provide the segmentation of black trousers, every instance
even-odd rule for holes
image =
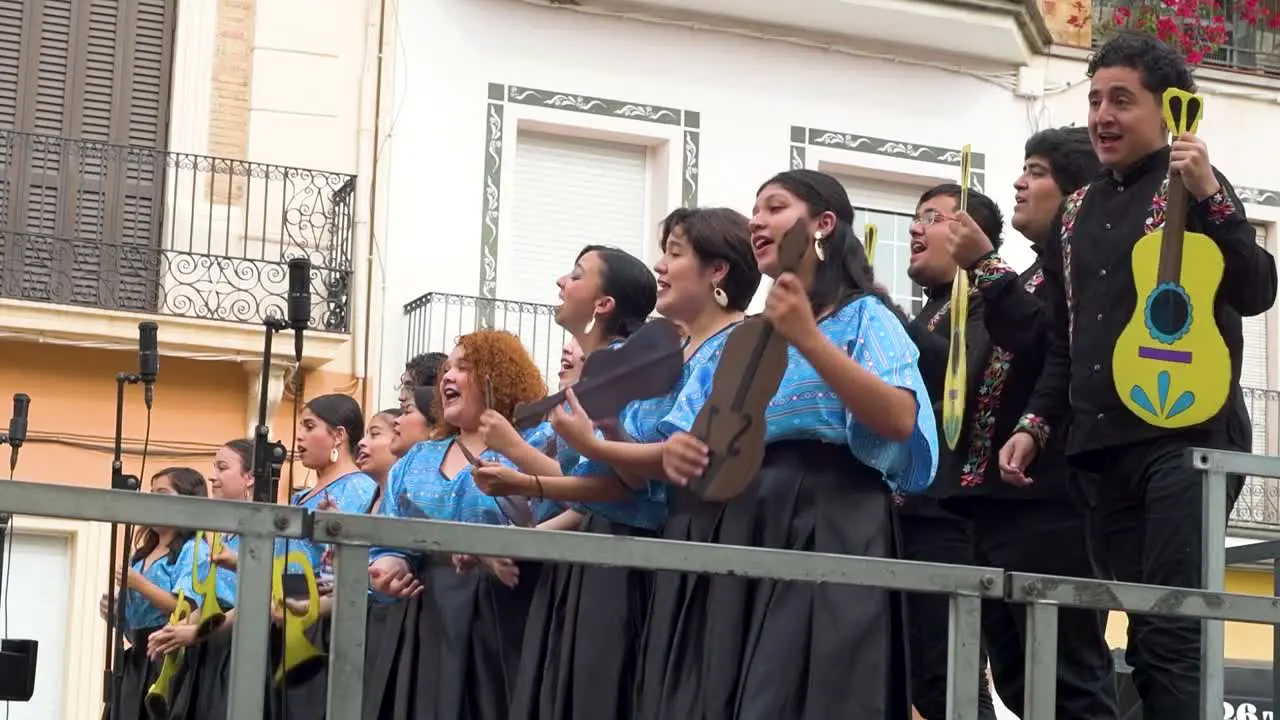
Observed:
[[[945,720],[946,715],[950,599],[945,595],[913,593],[907,596],[906,606],[912,705],[925,720]],[[965,519],[940,513],[920,514],[903,513],[898,516],[903,559],[964,565],[974,565],[974,546],[970,523]],[[996,716],[985,677],[981,675],[968,681],[980,683],[979,720],[995,720]]]
[[[1100,571],[1119,581],[1192,588],[1202,588],[1202,472],[1192,470],[1186,457],[1187,440],[1164,438],[1107,450],[1106,464],[1100,464],[1096,490],[1100,545],[1096,559]],[[1132,678],[1142,700],[1144,717],[1166,720],[1200,720],[1201,626],[1200,619],[1129,615],[1126,661],[1133,667]],[[1228,508],[1236,501],[1244,480],[1237,476],[1227,482]]]
[[[1018,500],[983,498],[968,503],[967,509],[973,523],[977,564],[1011,571],[1078,577],[1095,577],[1094,565],[1090,557],[1088,507],[1063,499]],[[1113,660],[1105,638],[1107,612],[1064,608],[1059,613],[1057,706],[1057,720],[1106,720],[1118,717]],[[1015,714],[1023,717],[1025,681],[1026,606],[989,601],[984,602],[982,624],[993,680],[1001,701]]]

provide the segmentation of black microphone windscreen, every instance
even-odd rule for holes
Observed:
[[[303,257],[288,260],[289,276],[288,303],[288,319],[290,328],[294,330],[305,330],[310,325],[312,308],[311,295],[311,264],[310,259]]]
[[[157,323],[147,321],[139,324],[139,373],[144,383],[150,384],[154,383],[158,375],[159,367],[159,357],[157,339]]]
[[[30,397],[24,393],[14,394],[13,403],[13,414],[9,426],[8,434],[11,447],[15,449],[21,447],[27,437]]]

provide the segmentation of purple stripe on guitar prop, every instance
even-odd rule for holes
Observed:
[[[1192,364],[1192,352],[1168,350],[1157,348],[1139,346],[1139,358],[1186,364]]]

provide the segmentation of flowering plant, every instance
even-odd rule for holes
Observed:
[[[1280,29],[1280,12],[1274,12],[1263,5],[1263,0],[1228,0],[1231,12],[1229,18],[1223,0],[1137,0],[1129,5],[1115,8],[1110,17],[1097,22],[1101,31],[1130,30],[1154,36],[1182,53],[1190,65],[1199,65],[1207,55],[1221,48],[1229,39],[1228,21],[1235,25]],[[1092,20],[1083,3],[1078,0],[1073,4],[1076,11],[1067,21],[1072,27],[1083,28]]]

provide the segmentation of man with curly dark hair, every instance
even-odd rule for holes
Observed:
[[[1103,544],[1096,554],[1101,570],[1123,581],[1179,587],[1201,587],[1202,478],[1187,462],[1186,450],[1196,445],[1249,452],[1253,435],[1239,385],[1243,346],[1241,317],[1263,314],[1277,299],[1275,259],[1255,242],[1255,234],[1229,181],[1211,165],[1205,141],[1188,132],[1170,139],[1163,112],[1163,95],[1169,87],[1193,92],[1196,86],[1183,57],[1156,37],[1122,32],[1103,45],[1089,62],[1088,129],[1092,145],[1106,173],[1065,200],[1044,246],[1044,296],[1051,306],[1048,357],[1035,391],[1015,432],[1000,452],[1001,475],[1009,482],[1025,485],[1039,472],[1032,464],[1053,433],[1066,433],[1066,454],[1072,465],[1097,474],[1097,512]],[[1225,405],[1206,421],[1185,428],[1155,425],[1186,387],[1174,387],[1168,403],[1154,379],[1149,383],[1160,407],[1145,417],[1124,402],[1140,396],[1140,387],[1117,389],[1113,357],[1124,330],[1140,309],[1136,281],[1152,272],[1132,259],[1138,239],[1165,226],[1165,212],[1175,212],[1186,207],[1186,230],[1207,235],[1221,252],[1225,268],[1215,295],[1196,298],[1195,323],[1216,323],[1230,355],[1230,392]],[[1133,615],[1129,617],[1127,654],[1146,717],[1176,720],[1202,718],[1200,619]],[[1180,178],[1189,197],[1171,196],[1169,176]],[[1185,265],[1178,269],[1178,284],[1206,269]],[[1232,504],[1243,482],[1237,478],[1222,490]]]

